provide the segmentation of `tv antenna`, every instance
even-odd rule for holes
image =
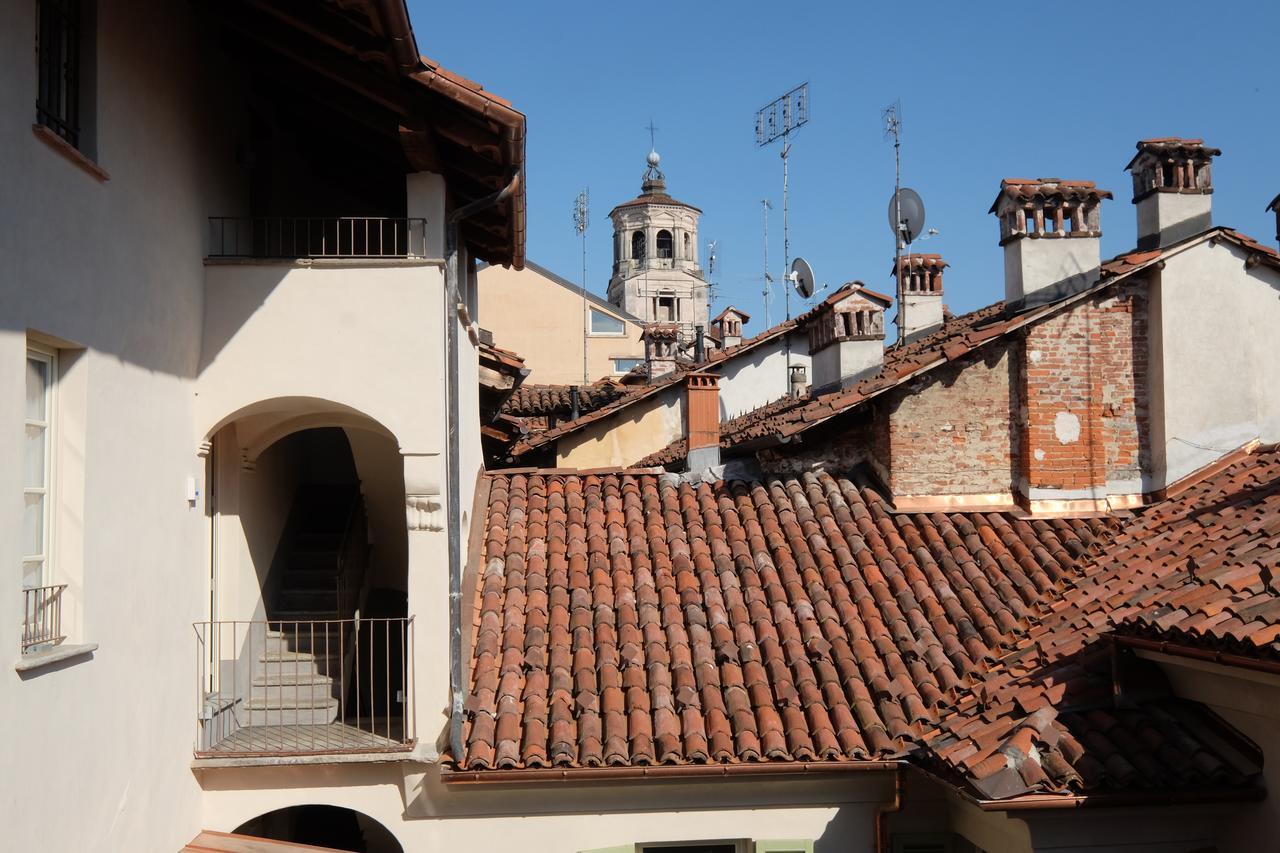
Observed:
[[[764,329],[770,328],[769,307],[772,279],[769,272],[768,249],[768,224],[769,212],[772,208],[772,203],[765,197],[761,201],[763,216],[763,251],[764,271],[762,295],[764,306]]]
[[[901,170],[900,151],[902,131],[901,108],[900,100],[886,107],[882,114],[885,138],[893,141],[895,156],[895,188],[889,204],[889,224],[895,240],[895,276],[896,282],[898,345],[905,343],[905,325],[903,318],[904,281],[901,262],[902,251],[923,232],[925,220],[925,209],[921,197],[912,189],[901,186]],[[937,231],[931,230],[931,237]]]
[[[757,147],[764,147],[780,139],[782,143],[781,157],[783,166],[783,221],[784,243],[784,270],[790,265],[788,208],[790,136],[810,120],[810,100],[807,80],[758,110],[755,117],[755,131]],[[787,392],[790,388],[790,372],[791,364],[790,335],[784,335],[787,371],[784,379]],[[784,287],[784,294],[787,321],[791,319],[789,288]],[[766,292],[768,288],[767,267],[766,269]]]
[[[590,384],[588,364],[588,329],[589,315],[587,303],[587,247],[586,234],[589,222],[589,188],[584,188],[576,197],[573,208],[572,218],[574,229],[581,239],[582,261],[582,321],[583,385]]]

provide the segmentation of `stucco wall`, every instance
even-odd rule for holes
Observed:
[[[1257,437],[1267,443],[1280,438],[1280,363],[1275,357],[1275,330],[1280,327],[1280,273],[1262,265],[1247,269],[1245,251],[1223,241],[1214,246],[1206,241],[1168,259],[1152,290],[1152,445],[1155,488],[1162,487]]]
[[[387,765],[235,769],[199,771],[205,790],[205,824],[210,828],[228,831],[256,815],[305,802],[341,805],[368,814],[396,835],[406,851],[463,850],[492,851],[512,849],[514,844],[532,853],[572,853],[640,842],[736,838],[765,839],[814,839],[816,853],[841,853],[871,851],[873,809],[889,797],[889,778],[885,771],[843,775],[824,780],[715,779],[698,782],[645,781],[641,782],[550,783],[491,786],[444,786],[435,767]]]
[[[0,813],[5,814],[5,848],[59,851],[173,850],[191,838],[199,824],[199,791],[187,767],[193,738],[193,623],[202,616],[207,570],[202,505],[185,501],[185,478],[202,479],[190,403],[199,356],[206,216],[238,210],[243,173],[233,164],[236,121],[222,106],[234,76],[209,63],[193,63],[201,38],[188,3],[98,2],[96,160],[111,176],[102,184],[34,137],[36,3],[4,0],[0,11],[0,233],[0,460],[0,590],[0,726],[6,734],[0,764]],[[77,377],[59,389],[58,488],[52,582],[67,582],[70,641],[99,643],[94,656],[22,677],[13,670],[19,657],[22,488],[23,359],[27,329],[52,335],[78,348]]]
[[[525,359],[525,365],[531,372],[525,382],[545,384],[581,384],[583,380],[583,301],[581,295],[529,268],[520,271],[498,266],[487,266],[479,272],[479,324],[492,332],[497,346],[514,351]],[[639,338],[643,328],[637,323],[618,317],[625,324],[622,335],[587,334],[587,365],[589,382],[614,374],[612,358],[644,358],[644,347]],[[609,312],[588,301],[588,316],[591,309]]]
[[[672,441],[685,435],[684,410],[685,390],[682,382],[645,399],[561,439],[557,442],[557,466],[584,469],[599,467],[613,467],[630,465],[650,454],[665,447]]]
[[[721,376],[719,387],[721,418],[725,420],[755,409],[786,396],[791,391],[785,340],[779,339],[760,346],[745,355],[724,362],[719,372]],[[798,333],[791,335],[790,364],[804,366],[810,381],[812,381],[812,361],[808,352],[807,335]]]

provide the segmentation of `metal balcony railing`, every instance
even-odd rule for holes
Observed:
[[[23,589],[24,603],[22,629],[22,650],[24,654],[39,650],[38,647],[60,643],[66,638],[62,631],[61,614],[62,594],[67,585],[62,584]]]
[[[196,623],[198,714],[195,750],[197,757],[238,757],[407,751],[415,742],[414,622],[412,617],[305,621],[224,621]]]
[[[423,218],[398,217],[210,217],[209,257],[232,259],[295,259],[420,258],[426,256],[427,220]]]

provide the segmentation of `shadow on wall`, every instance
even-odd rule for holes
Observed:
[[[404,853],[404,849],[391,832],[381,824],[366,815],[350,809],[327,805],[300,805],[273,811],[250,820],[235,829],[235,833],[269,839],[305,844],[358,853]]]

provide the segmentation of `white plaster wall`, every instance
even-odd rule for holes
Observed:
[[[203,345],[195,408],[199,442],[210,429],[252,405],[277,398],[310,397],[350,406],[394,433],[404,451],[419,452],[443,447],[442,411],[444,364],[442,325],[442,269],[435,262],[315,262],[209,264],[207,268]]]
[[[1275,330],[1280,327],[1280,273],[1262,265],[1246,269],[1246,252],[1224,241],[1215,246],[1205,241],[1169,258],[1152,287],[1151,324],[1152,443],[1155,481],[1148,488],[1161,488],[1255,438],[1271,443],[1280,438],[1280,363],[1275,356]]]
[[[1047,303],[1066,295],[1083,289],[1097,279],[1101,260],[1099,238],[1033,238],[1027,237],[1014,240],[1004,246],[1005,282],[1005,300],[1012,303],[1022,299],[1026,307]]]
[[[5,849],[63,851],[175,850],[199,829],[199,790],[187,767],[194,733],[193,622],[202,616],[207,567],[201,502],[192,508],[184,498],[186,477],[203,478],[195,452],[190,402],[199,354],[206,216],[239,209],[241,174],[232,162],[235,122],[222,107],[227,86],[208,82],[226,71],[191,62],[201,39],[187,3],[98,2],[97,162],[111,174],[103,184],[40,142],[32,133],[36,89],[35,2],[1,0],[0,13],[0,278],[0,642],[0,812],[5,816]],[[59,391],[75,421],[61,423],[53,582],[69,581],[70,641],[99,643],[94,656],[22,677],[13,670],[19,657],[23,360],[27,329],[48,333],[80,348],[78,378]]]
[[[1146,246],[1149,239],[1153,246],[1167,246],[1212,227],[1212,195],[1156,192],[1148,195],[1136,204],[1138,246]]]
[[[652,397],[623,409],[616,414],[605,418],[558,440],[556,447],[557,466],[583,469],[632,465],[639,460],[663,448],[685,434],[685,404],[686,391],[683,383],[676,383]]]
[[[757,348],[742,356],[726,360],[720,369],[719,395],[721,418],[725,420],[755,409],[786,396],[791,391],[785,341],[780,338]],[[809,381],[813,382],[812,361],[808,352],[807,334],[792,334],[790,338],[790,363],[805,366]]]
[[[572,784],[559,782],[518,785],[444,786],[435,767],[390,764],[199,771],[205,794],[205,824],[210,828],[228,831],[253,817],[275,809],[309,803],[341,805],[368,814],[395,834],[406,851],[462,850],[495,851],[518,848],[533,853],[572,853],[633,843],[734,838],[767,839],[815,839],[815,853],[871,853],[874,807],[890,798],[888,772],[840,774],[824,780],[709,779],[696,782],[645,781]]]

